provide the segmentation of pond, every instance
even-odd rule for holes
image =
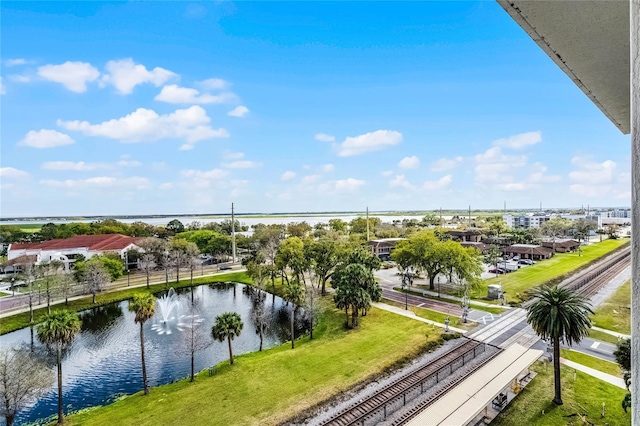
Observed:
[[[67,352],[63,364],[63,395],[66,413],[88,407],[109,403],[119,396],[142,391],[139,327],[134,321],[134,313],[128,311],[128,300],[80,312],[82,329]],[[156,315],[144,324],[145,354],[149,386],[156,386],[187,378],[190,374],[190,356],[185,339],[192,320],[191,300],[193,295],[197,317],[207,341],[211,341],[210,332],[216,316],[224,312],[236,312],[241,316],[244,326],[241,335],[232,341],[234,356],[259,350],[260,341],[251,319],[253,307],[252,299],[249,294],[252,288],[241,284],[204,285],[190,289],[183,289],[170,297],[166,293],[158,296],[156,303]],[[289,308],[281,298],[267,295],[264,305],[270,324],[263,341],[264,348],[276,346],[287,340],[289,335]],[[50,391],[33,406],[19,413],[14,424],[41,423],[57,413],[57,383],[53,382]],[[228,347],[226,342],[215,341],[207,348],[195,353],[195,372],[206,369],[228,359]],[[0,336],[0,348],[32,344],[30,327]],[[32,347],[36,354],[43,354],[45,350],[36,337]],[[298,327],[296,334],[302,333],[302,327]],[[296,319],[304,316],[297,314]]]

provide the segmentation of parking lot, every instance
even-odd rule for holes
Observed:
[[[503,274],[498,273],[494,272],[489,272],[495,270],[495,265],[492,264],[490,265],[483,263],[483,272],[481,275],[481,279],[487,279],[495,277],[497,275],[501,275],[515,271],[519,269],[531,266],[520,262],[521,261],[518,257],[517,259],[500,260],[497,266],[499,271],[503,271]]]

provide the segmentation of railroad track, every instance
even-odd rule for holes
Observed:
[[[575,290],[585,297],[590,297],[597,293],[600,289],[631,264],[631,253],[630,246],[610,258],[584,276],[577,277],[561,286]]]
[[[391,413],[407,403],[407,394],[416,396],[423,393],[425,389],[438,383],[470,360],[475,358],[477,354],[484,352],[487,345],[479,341],[468,339],[462,344],[454,348],[418,370],[411,372],[387,385],[371,396],[352,405],[323,423],[324,426],[337,426],[364,425],[367,420],[373,420],[373,417],[385,419]],[[456,385],[458,381],[454,381],[447,386],[428,398],[431,404],[439,397]],[[427,405],[422,403],[421,408]]]

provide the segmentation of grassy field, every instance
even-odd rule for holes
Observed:
[[[232,367],[226,361],[218,366],[218,373],[210,378],[206,372],[199,373],[194,384],[186,380],[152,389],[150,395],[145,397],[140,393],[120,400],[112,404],[68,417],[68,425],[101,425],[110,424],[144,426],[185,424],[204,425],[271,425],[280,423],[343,392],[352,387],[418,355],[429,342],[442,343],[440,331],[410,319],[372,307],[357,330],[344,330],[344,313],[330,306],[324,313],[311,341],[307,336],[299,340],[294,351],[288,343],[263,352],[255,352],[237,357]]]
[[[601,305],[595,311],[595,315],[592,316],[593,325],[610,330],[625,334],[630,334],[631,328],[630,322],[631,320],[631,281],[628,280],[612,295]]]
[[[450,320],[450,325],[454,327],[470,330],[478,324],[470,321],[466,324],[462,323],[462,318],[454,315],[448,315],[443,313],[420,307],[413,306],[409,306],[409,310],[414,313],[419,317],[444,324],[445,320],[449,316]],[[405,305],[402,303],[383,298],[383,303],[404,309]]]
[[[151,285],[149,290],[144,287],[124,289],[111,292],[98,294],[96,298],[96,304],[92,304],[92,296],[85,297],[81,299],[70,301],[67,306],[64,303],[52,305],[52,310],[63,309],[68,309],[74,311],[80,311],[94,307],[124,300],[131,298],[134,293],[143,292],[157,293],[165,290],[165,283]],[[28,326],[29,326],[29,312],[25,312],[0,319],[0,335]],[[230,281],[244,283],[252,283],[246,272],[237,272],[223,275],[198,278],[194,278],[194,285],[210,283]],[[46,307],[34,310],[34,320],[37,324],[47,311]],[[179,282],[168,283],[171,288],[189,287],[190,280],[186,279]]]
[[[499,315],[505,312],[505,308],[495,307],[488,307],[479,305],[475,303],[471,302],[469,306],[473,309],[480,310]],[[441,301],[446,303],[455,304],[459,304],[450,299],[434,296],[429,295],[425,295],[419,292],[408,290],[408,293],[411,294],[429,299]],[[406,291],[400,287],[394,287],[393,289],[400,292]],[[428,288],[428,285],[424,286],[418,286]]]
[[[589,329],[588,333],[588,337],[605,342],[615,344],[617,344],[618,340],[619,339],[615,336],[601,331],[590,329]]]
[[[538,374],[533,380],[518,396],[490,425],[495,426],[511,426],[516,425],[539,426],[556,426],[593,424],[597,425],[624,426],[632,425],[630,413],[625,413],[621,407],[621,402],[627,391],[578,371],[574,382],[572,369],[562,366],[562,398],[565,405],[557,406],[551,402],[553,395],[553,369],[550,364],[546,368],[540,363],[536,363],[533,368]],[[583,422],[581,418],[575,414],[586,415],[586,420],[591,423]],[[605,417],[601,417],[602,406],[605,402]]]
[[[518,303],[526,298],[526,291],[546,283],[555,284],[568,277],[570,273],[588,266],[596,260],[624,244],[629,244],[629,239],[619,239],[615,240],[607,240],[584,247],[580,256],[576,253],[558,253],[551,259],[540,261],[535,264],[504,275],[485,280],[481,284],[481,288],[471,296],[478,299],[486,296],[487,286],[491,284],[502,284],[503,290],[507,292],[508,300]]]
[[[563,348],[561,351],[561,357],[580,364],[600,371],[618,377],[623,377],[622,373],[618,364],[611,362],[579,352]]]

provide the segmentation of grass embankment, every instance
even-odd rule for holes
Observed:
[[[503,290],[507,292],[509,301],[519,303],[526,299],[526,292],[535,287],[545,284],[556,284],[567,278],[572,274],[589,266],[599,259],[625,244],[630,244],[628,239],[609,240],[583,247],[581,255],[577,253],[558,253],[551,259],[540,261],[533,265],[525,267],[513,272],[483,281],[478,289],[473,292],[472,297],[477,298],[485,297],[487,293],[487,286],[493,284],[502,284]]]
[[[597,340],[604,342],[610,343],[614,345],[618,343],[618,337],[598,330],[590,329],[589,329],[588,333],[588,337]]]
[[[102,293],[97,295],[95,304],[92,303],[92,296],[88,296],[80,299],[70,301],[67,305],[63,303],[56,304],[51,306],[52,311],[56,310],[65,309],[73,311],[80,311],[94,307],[124,300],[131,298],[135,293],[142,292],[158,293],[165,290],[165,283],[151,285],[149,290],[145,287],[132,288],[128,288]],[[250,284],[252,282],[246,272],[235,272],[231,273],[199,278],[194,278],[193,285],[230,281]],[[28,311],[0,319],[0,335],[29,326],[29,313]],[[47,312],[46,307],[34,310],[34,322],[38,323]],[[169,282],[168,286],[176,288],[189,287],[190,283],[190,279],[186,279],[179,282]]]
[[[593,325],[602,328],[624,334],[630,334],[631,330],[631,282],[629,279],[613,294],[601,305],[595,311],[595,313],[592,317]]]
[[[209,377],[207,371],[200,373],[193,384],[186,380],[152,389],[148,397],[139,393],[109,405],[68,417],[68,425],[101,425],[110,424],[144,426],[169,425],[189,423],[199,425],[267,425],[278,424],[347,390],[359,383],[375,377],[384,371],[416,356],[431,342],[430,347],[442,342],[440,331],[405,317],[374,308],[362,319],[358,330],[344,330],[344,311],[329,307],[322,316],[312,340],[305,336],[297,341],[295,351],[287,344],[262,352],[256,352],[236,357],[233,367],[228,365],[228,361],[220,364],[216,375]],[[325,305],[332,305],[327,297]],[[244,332],[252,332],[246,326]]]
[[[561,366],[562,380],[562,398],[565,405],[555,406],[552,401],[554,391],[553,376],[553,369],[550,364],[546,368],[540,363],[535,363],[533,368],[538,374],[495,420],[490,425],[495,426],[508,426],[517,425],[540,426],[577,425],[589,424],[617,426],[627,426],[631,424],[630,413],[625,413],[621,407],[621,403],[627,391],[578,371],[575,382],[573,378],[574,371],[570,368]],[[606,410],[604,418],[601,417],[602,407],[604,401]],[[588,422],[584,422],[579,415],[585,416]]]
[[[409,311],[413,312],[416,316],[433,321],[444,324],[447,317],[449,317],[451,326],[468,330],[474,328],[478,324],[473,322],[463,323],[461,317],[446,314],[421,307],[409,306]],[[404,309],[405,305],[399,302],[383,298],[382,302],[399,308]]]
[[[602,372],[618,377],[623,377],[622,373],[618,364],[608,361],[586,354],[568,349],[561,348],[561,357],[566,359]]]
[[[423,293],[410,290],[406,290],[409,294],[422,297],[429,299],[436,300],[446,303],[458,305],[460,303],[450,299],[435,296],[427,295],[423,294]],[[493,307],[489,307],[483,306],[472,302],[468,305],[473,309],[485,311],[490,313],[499,315],[505,312],[505,308]],[[393,289],[400,292],[405,292],[405,290],[400,287],[394,287]]]

